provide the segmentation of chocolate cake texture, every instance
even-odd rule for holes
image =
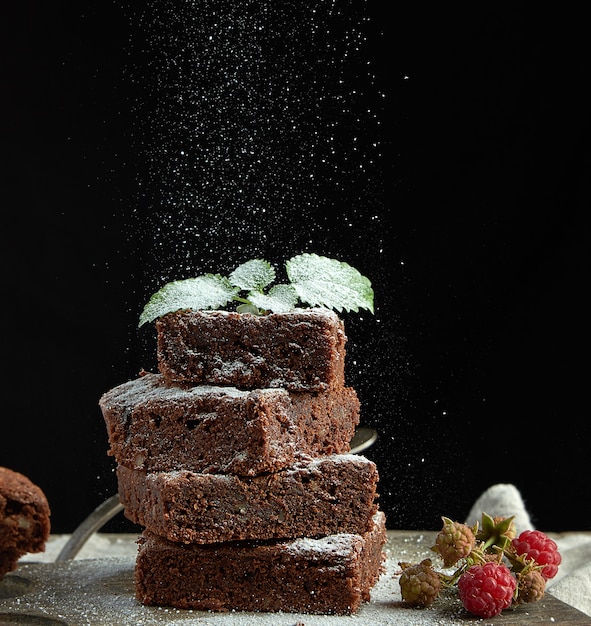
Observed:
[[[181,310],[156,319],[158,373],[145,373],[104,393],[99,402],[108,432],[109,452],[116,459],[119,496],[126,518],[143,527],[135,568],[135,595],[140,604],[215,611],[276,611],[344,615],[355,613],[370,597],[370,591],[382,573],[386,535],[385,515],[377,507],[377,465],[362,455],[350,454],[350,443],[359,422],[360,403],[354,388],[346,387],[344,369],[346,337],[342,320],[329,309],[315,308],[260,315],[223,311]]]
[[[24,554],[41,552],[45,550],[45,545],[50,533],[50,508],[44,492],[26,476],[9,468],[0,467],[0,581],[7,572],[12,571],[16,568],[18,561]]]
[[[360,455],[331,455],[296,463],[292,468],[252,478],[181,471],[148,473],[119,466],[117,472],[120,499],[130,520],[171,541],[202,544],[254,539],[310,537],[346,532],[366,532],[377,509],[376,494],[378,475],[376,464]]]
[[[277,387],[293,390],[326,390],[334,386],[343,386],[346,336],[343,323],[336,313],[328,309],[314,308],[262,315],[213,310],[181,311],[164,315],[156,321],[158,368],[168,382],[188,382],[196,384],[229,385],[246,389]]]
[[[203,385],[190,386],[168,385],[161,374],[147,374],[136,379],[122,384],[105,393],[99,402],[107,427],[111,454],[119,464],[129,468],[147,471],[166,471],[182,469],[206,473],[229,473],[252,476],[281,470],[308,456],[318,456],[350,452],[351,439],[359,422],[360,403],[353,388],[340,387],[325,391],[306,391],[292,392],[279,388],[240,390],[234,387]]]
[[[371,528],[363,533],[347,533],[277,542],[244,542],[203,545],[171,542],[146,530],[140,539],[135,571],[136,597],[142,604],[215,611],[275,611],[346,615],[356,612],[361,604],[370,599],[370,592],[382,572],[385,555],[383,549],[386,542],[385,516],[381,511],[375,514]]]

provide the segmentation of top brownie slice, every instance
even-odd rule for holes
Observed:
[[[158,368],[168,383],[188,382],[195,384],[229,385],[244,389],[280,387],[293,391],[308,390],[325,390],[335,385],[344,386],[344,369],[346,336],[343,323],[336,313],[328,309],[317,308],[296,310],[286,313],[273,313],[262,315],[222,311],[181,311],[165,315],[156,321],[158,356]]]

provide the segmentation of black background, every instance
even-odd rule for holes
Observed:
[[[345,228],[342,214],[323,216],[324,232],[310,251],[344,259],[371,278],[376,294],[376,315],[345,314],[348,342],[348,379],[362,400],[362,422],[379,430],[378,442],[365,453],[379,464],[381,503],[391,528],[439,528],[441,515],[463,518],[478,495],[495,482],[513,483],[521,490],[535,525],[546,530],[589,530],[588,319],[589,68],[581,14],[530,13],[522,6],[472,9],[467,13],[371,6],[368,49],[378,84],[387,97],[380,104],[384,150],[377,256],[376,231]],[[137,227],[137,173],[143,165],[130,136],[138,87],[127,75],[132,8],[109,2],[26,2],[2,10],[2,221],[3,243],[1,464],[23,472],[43,488],[52,506],[53,532],[71,532],[91,510],[117,489],[98,400],[103,392],[153,366],[155,345],[149,331],[135,329],[140,309],[160,278],[156,277],[150,239]],[[259,253],[274,262],[305,250],[306,235],[296,218],[297,206],[276,239]],[[233,267],[245,259],[236,248],[222,258],[214,255],[207,262]],[[108,528],[127,529],[130,525],[120,516]]]

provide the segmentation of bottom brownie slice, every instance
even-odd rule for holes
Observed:
[[[370,600],[370,591],[382,573],[386,538],[385,517],[382,511],[375,513],[373,529],[363,534],[338,534],[316,539],[303,538],[272,543],[240,542],[203,545],[173,543],[145,530],[140,540],[135,572],[136,597],[142,604],[168,606],[175,608],[220,611],[236,610],[270,612],[274,611],[345,615],[355,613],[362,603]]]

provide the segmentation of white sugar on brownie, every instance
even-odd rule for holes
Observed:
[[[359,400],[353,388],[340,387],[318,392],[306,391],[295,392],[270,388],[247,391],[236,388],[204,385],[190,386],[168,386],[161,374],[147,374],[139,378],[122,384],[106,392],[99,402],[107,427],[111,454],[118,463],[132,469],[151,471],[166,471],[181,469],[207,473],[231,473],[250,476],[281,470],[308,456],[347,453],[359,419]]]
[[[315,308],[263,315],[222,311],[181,311],[165,315],[156,321],[159,370],[169,382],[188,382],[200,384],[230,385],[245,389],[280,387],[292,390],[325,390],[335,385],[344,386],[344,370],[346,337],[343,323],[336,313],[327,309]]]
[[[135,572],[136,597],[142,604],[215,611],[274,611],[345,615],[356,613],[362,603],[370,600],[370,592],[383,571],[384,547],[386,541],[385,518],[383,512],[377,512],[368,531],[327,536],[317,539],[307,538],[281,542],[252,542],[205,545],[173,543],[145,530],[140,540]]]
[[[148,473],[119,466],[117,472],[120,499],[130,520],[171,541],[201,544],[253,539],[311,537],[346,532],[366,532],[377,509],[376,494],[378,475],[376,465],[364,456],[348,454],[316,458],[306,462],[300,462],[285,470],[252,478],[244,478],[233,475],[206,474],[183,471]]]

